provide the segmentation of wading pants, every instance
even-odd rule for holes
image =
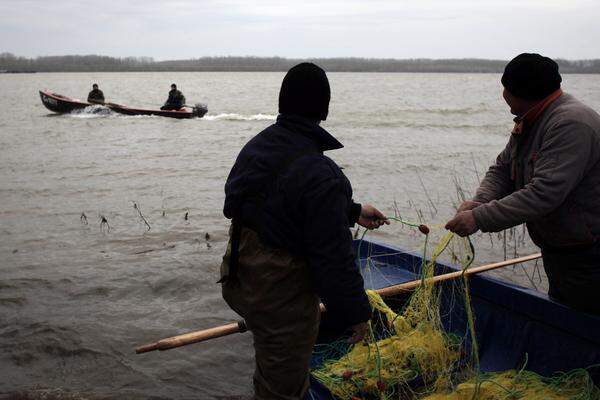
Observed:
[[[261,243],[256,232],[242,227],[239,248],[237,279],[228,279],[222,286],[223,297],[232,309],[244,318],[248,328],[253,333],[256,363],[254,382],[255,400],[302,400],[309,387],[309,363],[318,332],[320,316],[318,299],[312,287],[306,261],[291,255],[287,251],[268,248]],[[222,276],[228,275],[231,244],[231,239],[221,267]]]
[[[589,248],[570,252],[551,251],[544,249],[542,251],[544,266],[549,282],[549,296],[556,300],[573,308],[593,314],[600,315],[600,242]]]

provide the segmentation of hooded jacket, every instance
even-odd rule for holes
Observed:
[[[171,89],[169,92],[168,98],[165,104],[165,105],[170,106],[176,108],[182,108],[185,103],[185,98],[181,91],[180,91],[176,89]]]
[[[93,89],[93,90],[89,92],[88,96],[87,101],[93,103],[98,103],[98,102],[102,103],[106,100],[105,99],[103,92],[99,89]]]
[[[352,189],[350,183],[336,163],[326,156],[322,152],[343,147],[337,140],[315,122],[299,116],[281,114],[277,121],[249,141],[240,152],[226,182],[224,214],[227,218],[240,217],[243,225],[255,230],[264,244],[275,249],[282,249],[305,259],[309,267],[314,288],[332,316],[341,323],[351,325],[366,321],[370,316],[370,306],[364,290],[364,282],[356,264],[349,227],[357,221],[361,206],[352,201]]]

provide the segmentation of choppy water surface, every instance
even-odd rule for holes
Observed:
[[[250,336],[239,335],[172,351],[135,356],[134,346],[190,330],[212,327],[236,319],[221,298],[216,275],[226,240],[227,221],[222,217],[223,184],[240,146],[274,120],[281,73],[134,73],[126,74],[62,74],[0,75],[0,212],[0,396],[22,392],[31,397],[103,399],[201,399],[248,393],[253,366]],[[333,95],[329,119],[323,125],[347,146],[329,155],[340,163],[354,185],[356,201],[373,203],[392,214],[394,201],[404,218],[418,219],[418,214],[432,226],[445,223],[457,201],[457,185],[470,192],[507,140],[512,118],[501,99],[498,75],[440,74],[330,74]],[[37,91],[46,88],[69,96],[85,98],[92,82],[98,82],[109,101],[136,106],[155,106],[163,103],[171,82],[176,82],[190,102],[208,102],[209,112],[204,119],[176,120],[157,117],[130,117],[88,112],[69,115],[51,115],[41,104]],[[505,236],[479,235],[477,239],[477,264],[535,251],[520,228]],[[566,90],[600,111],[600,77],[567,75],[564,80]],[[414,250],[420,249],[422,236],[394,225],[370,237]],[[533,265],[498,272],[503,278],[544,289],[543,275]],[[134,203],[151,226],[149,232]],[[105,217],[111,229],[99,222]]]

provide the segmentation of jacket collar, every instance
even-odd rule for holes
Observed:
[[[563,94],[562,89],[558,89],[533,107],[522,116],[514,119],[515,125],[513,129],[512,134],[519,135],[532,126],[548,107]]]
[[[321,151],[333,150],[343,148],[342,144],[326,130],[312,120],[297,115],[283,114],[279,114],[277,118],[276,124],[295,132],[299,133],[307,137],[316,143]]]

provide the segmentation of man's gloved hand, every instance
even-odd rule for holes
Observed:
[[[361,213],[358,220],[358,224],[368,229],[376,229],[385,224],[389,225],[390,221],[385,217],[386,216],[373,206],[369,204],[364,204],[361,209]]]
[[[350,344],[354,344],[359,342],[363,340],[365,337],[368,331],[368,322],[363,322],[352,326],[351,328],[353,331],[352,336],[346,341]]]

